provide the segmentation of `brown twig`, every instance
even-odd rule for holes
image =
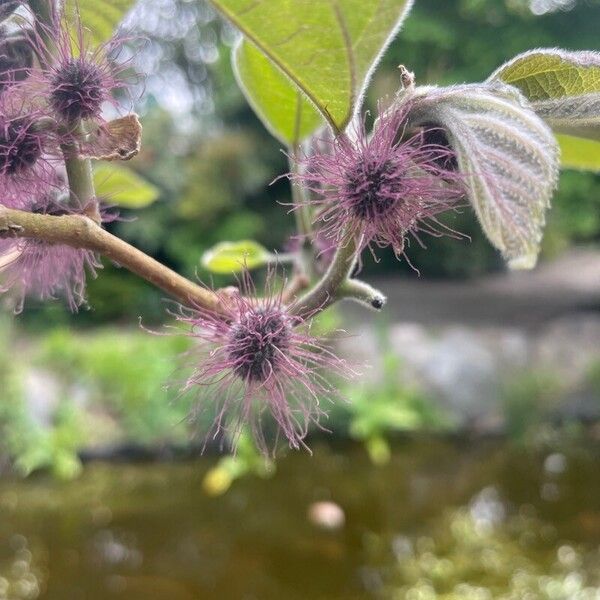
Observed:
[[[105,231],[91,219],[85,216],[77,215],[56,216],[32,213],[11,209],[0,206],[0,237],[18,237],[42,240],[52,244],[63,244],[77,248],[84,248],[97,252],[153,284],[184,304],[218,312],[222,312],[218,295],[178,274],[129,244]]]

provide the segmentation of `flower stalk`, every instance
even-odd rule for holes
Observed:
[[[297,253],[297,264],[300,275],[311,279],[314,275],[314,253],[311,244],[311,240],[313,231],[311,214],[311,210],[304,193],[304,189],[299,186],[291,186],[292,201],[295,208],[294,212],[296,229],[298,235],[302,241],[301,246]],[[297,175],[298,163],[297,157],[298,153],[298,147],[293,147],[289,162],[291,172]]]
[[[346,282],[350,275],[356,261],[357,245],[353,237],[338,247],[334,257],[325,274],[315,286],[295,303],[290,309],[292,314],[304,318],[322,311],[336,301],[338,289]]]
[[[78,155],[78,149],[75,143],[71,142],[66,142],[60,146],[63,153],[69,186],[71,201],[78,204],[86,209],[86,213],[97,223],[101,223],[101,217],[95,191],[91,161],[89,158],[80,158]],[[75,130],[78,135],[83,135],[82,126],[80,122],[76,127]]]

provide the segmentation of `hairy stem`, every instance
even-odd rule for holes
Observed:
[[[71,199],[72,202],[86,209],[86,214],[98,223],[102,222],[95,191],[91,161],[89,158],[80,158],[78,155],[78,147],[73,143],[65,143],[60,147],[63,153],[69,186]],[[83,137],[83,130],[81,122],[74,127],[74,132],[79,136]]]
[[[355,240],[352,238],[345,243],[339,246],[333,260],[325,274],[317,284],[305,295],[293,304],[290,311],[294,314],[304,318],[323,310],[336,301],[338,289],[346,282],[351,272],[355,262],[357,249]]]
[[[99,253],[158,287],[174,298],[189,306],[221,312],[219,299],[217,294],[198,285],[173,271],[134,247],[104,230],[89,217],[78,215],[56,216],[32,213],[0,207],[0,235],[36,239],[55,244],[63,244],[77,248],[85,248]]]
[[[293,204],[296,208],[294,211],[296,222],[296,228],[299,235],[303,236],[304,240],[312,234],[312,221],[310,213],[310,208],[306,201],[303,189],[299,186],[292,183],[291,188]],[[296,174],[298,170],[298,162],[297,158],[298,148],[296,147],[291,150],[293,157],[289,159],[289,166],[292,173]]]
[[[311,243],[312,229],[312,220],[310,206],[308,205],[304,190],[299,185],[291,184],[292,199],[294,207],[294,213],[296,224],[296,230],[302,241],[298,261],[301,274],[306,275],[310,278],[314,277],[314,254]],[[292,156],[289,160],[289,165],[291,173],[297,173],[298,167],[297,152],[298,154],[298,146],[291,149]]]

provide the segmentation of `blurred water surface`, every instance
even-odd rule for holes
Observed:
[[[438,439],[397,442],[389,464],[375,468],[358,445],[315,446],[313,456],[295,453],[277,462],[277,474],[269,481],[251,477],[237,482],[224,497],[208,497],[202,488],[203,477],[216,460],[208,457],[191,462],[127,464],[88,463],[80,479],[65,484],[41,475],[24,481],[4,479],[0,484],[0,599],[20,600],[30,598],[103,600],[108,598],[184,600],[207,599],[405,598],[409,600],[450,599],[521,599],[584,600],[600,598],[600,446],[572,447],[561,452],[529,450],[502,442],[453,442]],[[321,528],[308,516],[316,502],[333,502],[344,512],[345,524],[324,521]]]

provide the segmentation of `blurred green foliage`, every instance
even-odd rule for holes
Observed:
[[[185,378],[182,356],[190,345],[186,336],[153,336],[141,331],[122,331],[112,328],[105,328],[93,333],[82,335],[66,329],[54,329],[44,339],[33,342],[22,340],[18,363],[12,360],[14,333],[3,321],[0,333],[0,374],[3,384],[0,394],[0,456],[10,457],[18,470],[26,474],[41,468],[49,468],[60,478],[71,478],[79,473],[78,452],[83,448],[107,447],[131,444],[159,448],[165,444],[188,445],[190,432],[187,423],[192,396],[179,396],[179,380]]]
[[[418,430],[437,430],[448,427],[452,424],[429,397],[415,385],[408,384],[404,377],[401,360],[391,348],[387,337],[386,330],[382,327],[379,332],[379,344],[381,352],[377,359],[381,363],[382,373],[376,382],[361,382],[347,388],[348,403],[344,408],[350,415],[349,432],[352,437],[363,442],[372,461],[379,465],[387,463],[391,455],[389,438],[396,433]]]
[[[550,372],[534,371],[520,373],[505,382],[503,392],[503,412],[506,422],[507,433],[516,441],[521,442],[528,440],[536,433],[536,429],[546,422],[550,412],[561,396],[562,389],[560,379]]]
[[[153,203],[160,195],[160,190],[140,177],[136,172],[119,164],[98,163],[94,169],[94,182],[97,195],[119,206],[137,209],[143,208]]]
[[[63,394],[74,396],[77,389],[84,390],[87,395],[84,400],[87,405],[96,406],[112,415],[115,422],[114,427],[120,429],[125,439],[142,444],[159,444],[171,440],[185,441],[187,437],[186,420],[190,407],[190,398],[180,398],[178,382],[185,379],[180,357],[189,347],[189,339],[184,336],[170,335],[153,337],[146,332],[124,331],[113,329],[104,329],[88,335],[77,335],[66,329],[55,330],[43,340],[37,356],[37,363],[52,372],[53,377],[59,380]]]
[[[221,242],[216,245],[205,252],[202,258],[202,265],[212,273],[220,273],[224,274],[239,273],[265,266],[270,262],[274,262],[276,257],[255,241],[249,240],[241,240],[234,242]]]
[[[115,28],[128,10],[135,4],[135,0],[67,0],[66,4],[67,14],[70,20],[76,22],[76,17],[79,17],[85,26],[85,32],[89,37],[90,43],[98,45],[110,39]],[[73,35],[77,35],[76,29]]]
[[[31,397],[31,391],[26,392],[25,377],[28,373],[26,359],[31,358],[21,347],[19,362],[12,360],[14,355],[10,352],[12,328],[3,320],[0,324],[0,378],[2,385],[0,396],[0,460],[11,458],[17,471],[26,475],[38,469],[50,469],[56,477],[68,479],[77,475],[80,470],[80,463],[76,452],[85,442],[76,406],[61,397],[56,398],[57,402],[49,415],[45,415],[46,410],[36,411],[33,406],[35,399]],[[52,421],[44,422],[48,416]]]

